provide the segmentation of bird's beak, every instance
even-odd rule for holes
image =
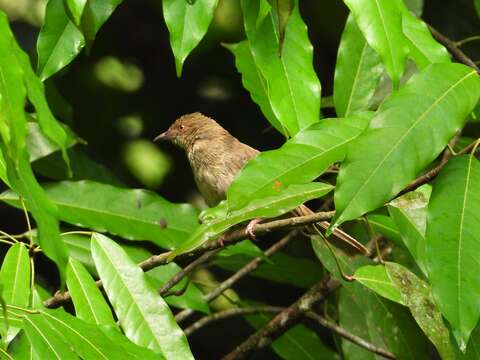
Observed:
[[[171,140],[172,138],[168,130],[164,132],[155,137],[153,141],[155,142],[166,141]]]

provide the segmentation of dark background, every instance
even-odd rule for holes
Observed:
[[[214,118],[239,139],[261,150],[275,148],[282,144],[283,138],[271,128],[242,85],[240,76],[236,71],[233,55],[220,44],[243,40],[241,13],[238,0],[221,0],[215,19],[206,37],[186,60],[182,77],[178,79],[175,74],[174,60],[169,43],[169,35],[163,20],[160,0],[124,0],[99,32],[88,57],[84,51],[67,67],[48,81],[49,95],[58,118],[71,125],[75,132],[88,142],[88,146],[77,146],[71,154],[76,162],[75,178],[87,178],[134,187],[148,187],[174,202],[196,201],[195,187],[187,161],[180,150],[167,144],[158,147],[150,144],[151,139],[166,128],[181,114],[198,111]],[[336,53],[347,14],[347,8],[340,0],[316,1],[301,0],[301,13],[309,29],[309,35],[314,48],[314,65],[322,83],[322,96],[330,96],[332,92]],[[423,18],[447,36],[456,40],[479,34],[480,22],[474,10],[472,0],[426,0]],[[192,337],[192,347],[199,358],[212,359],[224,354],[252,331],[241,319],[225,323],[219,323]],[[136,67],[143,75],[143,84],[135,91],[125,91],[117,81],[104,81],[99,73],[98,64],[108,56]],[[300,294],[299,290],[256,280],[244,280],[237,290],[249,293],[259,288],[271,303],[287,305]],[[11,24],[20,43],[34,58],[36,39],[39,29],[19,19]],[[24,219],[20,212],[0,203],[1,229],[15,234],[25,231]],[[62,165],[58,160],[58,168],[45,167],[45,163],[39,162],[34,166],[44,181],[62,177]],[[150,171],[150,180],[143,179],[135,165],[157,163],[167,174],[155,176],[155,170]],[[465,45],[464,50],[475,59],[480,59],[480,41]],[[55,276],[50,263],[46,262],[38,271],[50,284]],[[92,172],[90,164],[82,167],[86,155],[99,165]],[[275,358],[271,350],[255,355],[256,359]],[[53,86],[64,98],[66,105],[54,97]],[[128,80],[129,76],[113,71],[115,76]],[[125,120],[126,116],[135,116],[135,120]],[[330,109],[324,114],[335,116]]]

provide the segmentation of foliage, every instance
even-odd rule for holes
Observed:
[[[0,157],[1,201],[26,219],[23,234],[11,235],[7,218],[0,222],[2,251],[0,275],[0,356],[8,358],[71,359],[145,358],[150,359],[191,359],[198,356],[182,320],[195,310],[206,316],[255,304],[262,287],[249,292],[228,290],[223,301],[215,291],[225,285],[212,280],[217,273],[196,265],[188,255],[192,253],[209,258],[211,266],[234,274],[226,288],[245,275],[251,281],[303,291],[330,275],[340,282],[341,289],[327,297],[323,306],[302,310],[320,312],[352,337],[319,331],[309,320],[278,332],[270,347],[283,359],[314,358],[374,359],[376,355],[350,338],[356,336],[400,359],[479,358],[480,279],[480,179],[478,115],[480,87],[479,71],[450,39],[445,41],[420,17],[423,1],[385,0],[343,0],[349,12],[338,47],[331,99],[322,98],[322,87],[314,63],[314,50],[322,52],[322,44],[312,44],[309,35],[315,28],[305,20],[301,0],[238,0],[236,11],[242,23],[244,39],[224,44],[239,74],[238,79],[269,125],[285,140],[278,148],[260,153],[241,170],[218,207],[202,211],[197,202],[177,203],[149,190],[131,188],[81,150],[89,147],[79,135],[83,129],[69,118],[71,108],[55,85],[58,78],[71,70],[83,48],[90,54],[102,27],[121,4],[122,0],[47,0],[44,22],[36,42],[36,71],[4,12],[0,11]],[[213,26],[227,0],[157,0],[161,6],[178,77],[191,69],[187,57],[218,29]],[[278,243],[294,240],[280,253],[253,242],[241,241],[248,221],[260,218],[264,223],[281,216],[289,235]],[[292,212],[307,201],[336,212],[325,235],[311,225],[304,234],[293,230]],[[107,56],[102,68],[115,67],[105,84],[133,94],[143,86],[144,78],[137,66]],[[374,249],[372,257],[353,255],[327,236],[345,224],[344,231]],[[137,115],[128,115],[119,127],[129,136],[142,131]],[[271,315],[249,313],[244,319],[255,328],[268,327]],[[173,163],[168,156],[155,154],[162,179],[147,182],[158,185]],[[58,279],[38,266],[45,256],[56,265]],[[480,1],[473,0],[470,12],[480,11]],[[134,146],[128,148],[155,151],[150,145]],[[133,169],[142,158],[130,157]],[[99,119],[99,137],[109,136],[103,130]],[[269,306],[286,305],[269,298]],[[306,236],[311,240],[311,248],[300,238]],[[189,276],[173,283],[177,274]],[[273,230],[263,223],[265,233]]]

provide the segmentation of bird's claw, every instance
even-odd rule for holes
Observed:
[[[246,227],[245,231],[245,235],[252,239],[252,240],[256,240],[256,236],[254,232],[254,230],[255,226],[261,222],[261,220],[262,219],[258,218],[250,221]]]

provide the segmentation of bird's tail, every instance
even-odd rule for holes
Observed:
[[[357,240],[351,236],[340,229],[336,228],[338,229],[333,230],[333,235],[357,250],[363,254],[367,256],[370,254],[370,251],[362,244]],[[314,214],[314,213],[311,209],[304,205],[301,205],[293,211],[297,216],[304,216]],[[318,230],[327,230],[331,224],[328,221],[322,221],[313,225]]]

